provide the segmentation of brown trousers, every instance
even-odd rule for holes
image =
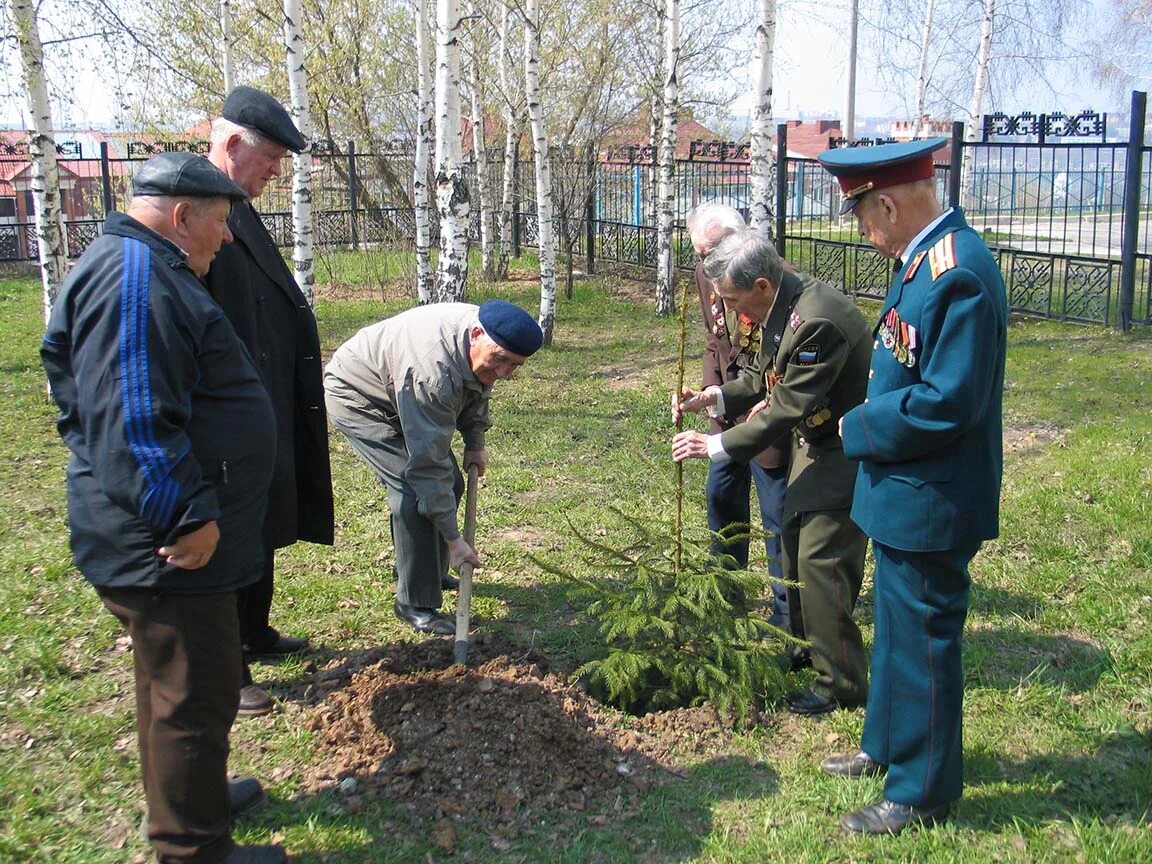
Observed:
[[[150,589],[97,588],[104,605],[124,625],[132,639],[135,673],[138,740],[142,775],[149,816],[149,838],[161,862],[219,863],[233,850],[227,776],[230,730],[236,715],[240,690],[241,650],[235,592],[197,595],[159,593]]]

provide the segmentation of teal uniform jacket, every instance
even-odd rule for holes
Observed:
[[[960,798],[963,788],[963,678],[961,639],[969,601],[969,563],[982,541],[997,536],[1002,460],[1002,400],[1008,311],[1003,281],[992,255],[957,209],[952,211],[919,243],[895,277],[876,328],[867,402],[844,415],[843,442],[846,454],[860,461],[851,516],[875,542],[875,623],[870,686],[861,750],[888,766],[883,795],[893,802],[924,807],[937,807]]]
[[[1002,400],[1008,308],[1003,280],[992,254],[956,208],[923,240],[904,263],[889,292],[876,329],[867,402],[844,416],[843,441],[846,456],[861,461],[852,510],[853,518],[874,541],[905,551],[941,551],[996,537],[1002,468]]]

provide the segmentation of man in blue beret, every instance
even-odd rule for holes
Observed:
[[[268,93],[242,85],[228,93],[220,117],[213,122],[209,160],[245,191],[248,199],[237,204],[228,223],[235,240],[218,255],[206,277],[206,284],[251,354],[272,401],[277,421],[276,460],[263,533],[266,551],[260,580],[240,593],[239,610],[245,657],[256,659],[300,652],[306,648],[308,639],[282,634],[269,622],[274,590],[274,550],[302,540],[323,544],[333,543],[333,510],[327,422],[323,406],[321,355],[315,318],[282,255],[253,206],[271,180],[279,177],[287,151],[301,152],[307,144],[282,105]],[[255,684],[245,663],[240,712],[242,716],[262,714],[274,709],[269,693]]]
[[[822,766],[829,773],[850,777],[886,774],[883,798],[840,819],[843,830],[871,834],[897,834],[910,823],[929,824],[944,820],[963,789],[961,635],[969,602],[969,564],[983,541],[997,536],[1002,463],[1002,400],[1008,311],[1003,281],[994,257],[957,208],[943,209],[937,199],[932,154],[948,142],[936,140],[827,151],[819,159],[843,189],[844,211],[854,213],[860,233],[884,256],[898,260],[898,267],[876,325],[867,399],[841,419],[844,454],[860,462],[851,515],[874,543],[875,631],[867,712],[860,751],[829,757]]]
[[[457,508],[465,486],[451,445],[456,431],[462,435],[464,471],[474,464],[482,476],[489,460],[484,437],[490,425],[488,404],[495,382],[509,377],[543,344],[542,330],[526,311],[506,301],[493,300],[479,306],[463,303],[435,304],[414,308],[361,330],[336,351],[325,370],[326,405],[333,423],[375,472],[388,491],[398,584],[394,613],[418,631],[440,635],[455,634],[455,622],[439,612],[445,576],[466,562],[479,567],[480,557],[458,530]]]
[[[228,212],[246,193],[203,158],[188,153],[165,153],[146,162],[135,175],[129,210],[108,215],[102,235],[79,257],[53,307],[40,353],[59,412],[58,429],[70,452],[67,482],[72,551],[78,568],[132,637],[138,742],[147,807],[147,835],[161,862],[275,864],[286,859],[280,846],[237,847],[230,836],[233,816],[262,797],[261,785],[251,777],[228,782],[229,732],[237,711],[241,662],[236,593],[258,579],[263,551],[259,538],[273,465],[268,443],[275,436],[275,418],[266,392],[244,346],[200,280],[223,244],[229,242]]]

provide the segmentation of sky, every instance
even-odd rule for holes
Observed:
[[[844,111],[846,92],[848,0],[780,0],[774,75],[774,109],[778,118],[840,117]],[[106,64],[75,57],[70,71],[73,97],[66,106],[53,105],[57,126],[115,128],[115,88]],[[1049,78],[1059,91],[1057,95],[1033,87],[999,107],[1009,111],[1077,111],[1089,107],[1101,111],[1117,110],[1117,99],[1094,84],[1080,66],[1069,63],[1066,68],[1049,67]],[[884,91],[875,72],[877,57],[862,33],[857,76],[856,117],[904,117],[904,99]],[[6,39],[0,52],[0,93],[21,94],[19,64],[11,43]],[[0,127],[26,127],[27,109],[22,97],[0,99]],[[732,104],[733,115],[747,114],[751,100],[740,96]],[[1088,0],[1097,10],[1108,0]],[[53,45],[46,48],[51,66]]]

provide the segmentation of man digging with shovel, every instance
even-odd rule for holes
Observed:
[[[457,584],[448,571],[465,565],[480,566],[479,556],[457,527],[457,508],[465,486],[451,446],[455,431],[462,434],[464,471],[474,465],[482,476],[489,458],[483,441],[489,425],[488,404],[494,382],[510,377],[542,344],[544,334],[526,311],[506,301],[494,300],[480,306],[448,302],[414,308],[361,330],[337,350],[325,370],[326,405],[332,422],[370,466],[387,489],[398,581],[395,615],[421,632],[448,636],[457,632],[454,621],[440,612],[443,589]]]

